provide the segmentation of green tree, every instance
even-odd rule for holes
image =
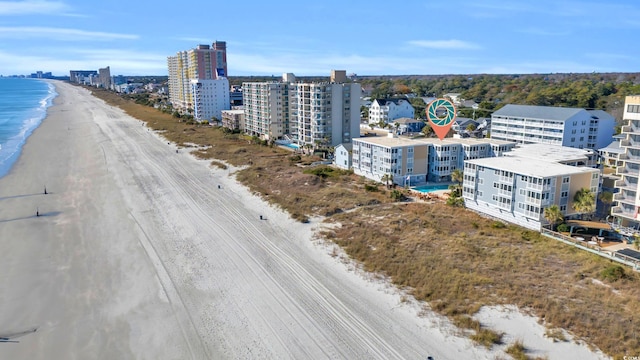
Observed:
[[[464,174],[462,170],[460,169],[456,169],[451,172],[451,181],[456,182],[458,186],[461,186],[464,179]]]
[[[390,186],[389,182],[393,180],[393,176],[391,174],[387,173],[388,174],[384,174],[381,178],[381,181],[385,182],[387,188],[391,187]]]
[[[613,193],[608,191],[602,191],[598,196],[598,198],[605,206],[606,211],[604,212],[603,216],[605,216],[609,215],[610,211],[611,204],[613,203]]]
[[[582,188],[576,192],[574,196],[573,201],[572,207],[579,213],[583,215],[592,213],[595,211],[596,203],[594,194],[587,188]]]
[[[466,127],[466,129],[468,132],[472,132],[476,130],[476,125],[472,123],[470,124]]]
[[[544,209],[543,217],[544,215],[544,217],[551,226],[551,230],[555,230],[556,225],[564,221],[564,216],[557,205],[554,204]]]
[[[422,128],[421,133],[423,134],[427,137],[433,136],[434,132],[432,128],[429,124],[427,124]]]

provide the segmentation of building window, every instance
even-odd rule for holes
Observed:
[[[562,212],[566,211],[566,205],[561,205],[560,207],[560,211]]]
[[[632,113],[640,113],[640,105],[628,105],[627,110],[627,112]]]

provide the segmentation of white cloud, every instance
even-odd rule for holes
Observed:
[[[34,0],[27,0],[25,1],[0,1],[0,15],[14,15],[37,14],[44,14],[51,15],[56,13],[65,14],[70,8],[65,3],[58,1]]]
[[[128,40],[139,39],[138,35],[112,33],[88,31],[77,29],[46,27],[0,27],[0,37],[16,39],[34,38],[67,41],[80,41],[84,40],[91,41]]]
[[[195,37],[172,37],[171,39],[188,42],[196,44],[210,44],[214,42],[210,39]]]
[[[51,47],[53,48],[35,49],[30,53],[22,53],[18,55],[11,52],[0,52],[0,67],[2,75],[23,74],[28,74],[38,71],[50,71],[56,76],[68,75],[70,70],[96,70],[110,65],[112,74],[135,75],[166,75],[167,71],[166,55],[118,49],[80,49]]]
[[[435,49],[478,49],[481,47],[475,44],[459,40],[451,39],[453,40],[412,40],[407,43],[414,46]]]

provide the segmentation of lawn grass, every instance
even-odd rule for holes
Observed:
[[[427,302],[433,310],[450,317],[460,327],[469,329],[475,340],[489,346],[498,334],[482,327],[470,317],[482,306],[514,304],[540,318],[548,328],[565,328],[580,339],[596,346],[610,355],[620,359],[624,354],[640,354],[640,338],[634,334],[640,330],[640,276],[628,268],[620,269],[610,261],[516,226],[499,224],[464,209],[451,207],[441,203],[395,202],[384,185],[375,183],[347,172],[328,173],[324,170],[312,170],[304,165],[320,159],[304,155],[299,158],[286,149],[253,144],[250,138],[237,134],[226,134],[219,128],[181,123],[176,119],[155,109],[124,100],[114,93],[91,89],[97,97],[120,107],[130,115],[146,122],[149,127],[163,131],[164,137],[181,145],[198,144],[197,156],[212,160],[212,166],[235,165],[243,168],[236,173],[238,180],[270,202],[286,210],[297,220],[306,221],[312,216],[326,216],[325,221],[342,225],[325,231],[321,235],[341,246],[349,256],[363,264],[366,270],[387,275],[397,287],[409,289],[416,299]]]

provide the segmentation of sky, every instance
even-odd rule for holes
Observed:
[[[637,38],[640,28],[640,0],[574,1],[566,0],[460,0],[448,1],[418,0],[390,1],[368,0],[276,1],[185,0],[177,1],[155,0],[40,0],[0,1],[0,75],[29,74],[38,71],[49,71],[58,76],[68,75],[70,70],[94,70],[109,66],[113,75],[167,75],[167,56],[215,41],[227,41],[228,76],[277,75],[288,72],[301,76],[328,76],[333,68],[361,75],[515,74],[548,73],[639,72],[640,48]]]

